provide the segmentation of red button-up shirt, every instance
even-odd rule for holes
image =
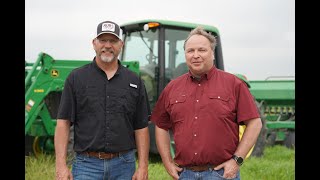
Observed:
[[[190,72],[179,77],[169,83],[162,92],[151,115],[151,120],[159,127],[166,130],[172,129],[173,131],[176,150],[175,158],[175,162],[182,166],[211,164],[218,165],[231,158],[237,148],[239,141],[239,124],[243,121],[259,117],[259,112],[255,103],[254,99],[245,83],[234,75],[220,70],[214,66],[208,73],[201,77],[200,81],[193,78]]]

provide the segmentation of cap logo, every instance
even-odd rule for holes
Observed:
[[[114,32],[115,30],[115,25],[111,23],[103,23],[102,26],[102,31],[110,31]]]

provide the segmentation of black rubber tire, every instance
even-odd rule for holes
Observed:
[[[154,154],[159,154],[156,143],[155,132],[155,125],[152,121],[150,124],[149,122],[148,128],[149,128],[150,144],[150,149],[149,151]]]
[[[277,134],[276,132],[271,132],[268,136],[267,134],[267,138],[266,145],[269,146],[274,146],[276,142]]]
[[[263,103],[264,102],[260,103],[256,101],[256,104],[259,110],[260,116],[262,123],[262,127],[258,138],[256,142],[253,150],[251,154],[251,156],[259,157],[263,155],[263,153],[266,143],[267,131],[266,122],[266,118],[264,114],[264,108],[265,108]]]
[[[35,137],[33,136],[25,135],[25,156],[29,156],[33,154],[33,142]]]
[[[156,143],[155,132],[155,127],[154,123],[150,123],[148,127],[149,128],[150,142],[150,149],[149,151],[154,154],[159,154]],[[175,154],[175,146],[173,138],[173,134],[171,130],[169,130],[170,138],[170,152],[172,157],[174,158]]]
[[[289,131],[287,135],[286,136],[285,140],[284,141],[284,145],[289,148],[294,148],[295,146],[295,131]]]
[[[56,119],[57,117],[58,110],[60,102],[62,92],[54,91],[52,92],[51,92],[46,96],[44,100],[46,105],[47,105],[48,110],[52,119]]]

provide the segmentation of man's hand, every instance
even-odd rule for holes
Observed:
[[[179,178],[178,172],[180,172],[184,169],[182,168],[181,168],[175,165],[174,163],[170,162],[165,164],[164,165],[166,169],[166,170],[170,176],[172,176],[174,180],[178,180]]]
[[[138,168],[135,172],[132,178],[132,180],[148,180],[148,168]]]
[[[64,167],[57,167],[56,170],[56,180],[73,180],[73,177],[71,172],[67,166],[62,166]]]
[[[231,179],[235,178],[237,173],[238,173],[239,169],[239,165],[237,164],[235,160],[231,159],[221,164],[214,168],[214,170],[218,170],[222,168],[224,168],[224,172],[223,177],[227,179]]]

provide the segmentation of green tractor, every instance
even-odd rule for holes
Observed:
[[[257,81],[259,80],[250,81],[250,90],[253,95],[257,101],[262,105],[261,110],[266,118],[267,136],[267,144],[269,145],[282,144],[289,148],[295,148],[295,82],[294,77],[270,77],[265,80]]]
[[[127,67],[138,74],[144,81],[146,88],[151,109],[153,108],[161,92],[168,83],[173,79],[189,71],[185,62],[183,44],[190,31],[199,25],[212,34],[217,38],[217,45],[215,51],[215,66],[219,69],[224,70],[224,66],[220,33],[216,27],[205,25],[181,22],[160,20],[142,20],[121,25],[123,32],[123,40],[125,44],[119,58]],[[34,63],[30,63],[26,62],[26,78],[25,82],[26,92],[25,98],[26,114],[25,124],[26,144],[26,149],[35,153],[53,151],[53,140],[56,117],[56,115],[65,78],[71,70],[87,63],[91,62],[91,60],[57,60],[44,53],[40,53],[38,60]],[[277,137],[287,139],[286,134],[279,134],[276,127],[270,124],[266,121],[264,130],[260,134],[260,142],[257,143],[252,153],[258,156],[262,154],[263,149],[268,137],[274,132],[276,132]],[[268,94],[257,95],[255,82],[245,80],[241,74],[237,76],[242,79],[247,83],[256,99],[259,108],[264,121],[272,116],[265,116],[266,107],[272,108],[268,100]],[[150,135],[150,152],[154,153],[158,153],[155,141],[154,128],[154,124],[150,121],[149,125]],[[285,105],[294,108],[294,97],[292,103]],[[293,125],[286,129],[293,130],[294,137],[294,118]],[[172,141],[172,156],[174,153],[174,141]],[[282,103],[278,98],[275,105]],[[270,86],[268,90],[272,91],[274,87]],[[287,96],[282,96],[282,100],[286,100]],[[269,131],[273,126],[274,131]],[[283,119],[276,121],[274,122],[279,122]],[[282,127],[280,129],[286,128]]]
[[[54,135],[56,123],[56,117],[65,80],[69,74],[73,69],[89,63],[92,61],[76,60],[55,60],[49,55],[44,53],[40,53],[36,62],[32,63],[25,63],[25,136],[25,152],[27,156],[32,151],[36,156],[44,152],[52,153],[54,150]],[[136,73],[139,73],[139,62],[130,61],[132,62],[122,62],[122,64]],[[73,139],[71,135],[68,152],[72,152]],[[71,128],[71,134],[73,133]]]

